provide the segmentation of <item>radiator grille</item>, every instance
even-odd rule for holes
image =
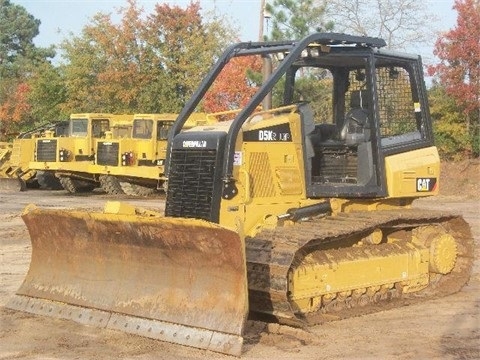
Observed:
[[[166,216],[194,218],[214,221],[213,205],[215,178],[215,168],[217,152],[215,150],[199,149],[173,149],[171,158],[166,206]]]
[[[97,142],[97,164],[100,165],[118,166],[119,160],[119,142]]]
[[[54,162],[56,161],[57,147],[57,140],[55,139],[41,139],[37,141],[37,161],[41,161]]]

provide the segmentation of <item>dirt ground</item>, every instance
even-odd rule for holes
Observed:
[[[471,226],[475,239],[475,260],[473,273],[469,282],[459,293],[446,297],[395,309],[315,326],[306,331],[279,325],[248,321],[242,358],[247,359],[463,359],[480,359],[480,182],[480,165],[478,160],[471,160],[460,163],[443,164],[440,196],[416,201],[414,206],[423,208],[449,210],[462,214]],[[3,307],[19,287],[28,269],[31,251],[28,233],[20,217],[20,213],[27,204],[34,203],[44,207],[100,209],[110,197],[99,193],[88,196],[70,196],[62,191],[29,190],[21,193],[0,192],[0,359],[193,359],[229,359],[233,357],[148,339],[111,330],[106,330],[81,325],[65,320],[53,319],[10,310]],[[162,209],[162,198],[147,199],[123,199],[131,203],[153,209]]]

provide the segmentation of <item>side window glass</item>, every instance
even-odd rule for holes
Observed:
[[[380,133],[382,145],[387,147],[419,140],[423,138],[420,103],[416,96],[414,89],[416,85],[412,75],[406,68],[399,66],[378,67],[376,71],[378,102],[379,115],[380,119]]]
[[[317,123],[334,124],[333,107],[333,76],[328,69],[317,67],[310,67],[306,66],[298,70],[295,75],[295,88],[292,99],[292,102],[308,102],[312,108],[314,120]]]
[[[169,121],[158,121],[157,124],[157,140],[167,140],[168,138],[168,134],[170,130],[173,125],[173,122]]]

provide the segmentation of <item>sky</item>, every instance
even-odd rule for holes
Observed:
[[[41,22],[39,34],[34,40],[37,46],[46,47],[50,45],[56,45],[71,34],[79,35],[83,27],[89,23],[94,14],[99,12],[115,14],[118,8],[126,5],[126,0],[10,0],[12,3],[23,6],[28,12]],[[203,11],[214,11],[219,15],[224,15],[235,26],[240,30],[240,41],[257,41],[259,36],[260,6],[262,0],[199,0]],[[457,14],[452,8],[455,0],[430,0],[430,7],[429,11],[439,19],[435,27],[439,31],[447,31],[455,26]],[[143,7],[147,13],[151,12],[156,3],[167,3],[184,7],[189,4],[191,0],[137,0],[137,4]],[[426,63],[434,61],[432,51],[435,40],[433,37],[431,46],[426,46],[420,50],[420,54]]]

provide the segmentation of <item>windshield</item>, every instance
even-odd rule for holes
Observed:
[[[96,119],[92,120],[92,136],[95,138],[100,138],[105,136],[105,132],[110,130],[109,129],[109,120],[107,119]]]
[[[142,139],[151,139],[152,136],[153,122],[152,120],[142,119],[134,119],[133,126],[133,138]]]
[[[72,119],[71,122],[71,135],[74,136],[87,136],[88,126],[88,119]]]

